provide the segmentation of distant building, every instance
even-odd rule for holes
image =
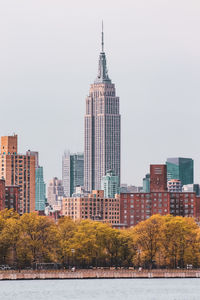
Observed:
[[[1,179],[0,182],[0,211],[4,209],[13,209],[19,213],[20,213],[19,206],[19,198],[20,194],[19,187],[17,186],[6,186],[5,184],[5,180]]]
[[[104,197],[107,198],[114,198],[116,194],[118,194],[120,193],[119,184],[119,179],[117,175],[116,177],[110,169],[109,171],[107,171],[105,176],[102,177],[101,186],[101,188],[104,192]]]
[[[9,209],[13,209],[19,213],[20,213],[19,206],[19,198],[20,194],[19,187],[17,186],[5,186],[5,208]]]
[[[63,184],[64,194],[66,197],[70,197],[74,193],[77,186],[83,186],[84,184],[84,154],[82,153],[78,153],[72,154],[65,152],[63,156],[62,163],[62,178]]]
[[[153,192],[162,192],[167,191],[167,170],[166,165],[162,165],[158,164],[160,165],[150,165],[150,191]]]
[[[0,173],[1,171],[0,177],[5,180],[5,186],[19,186],[19,214],[27,213],[35,211],[35,156],[31,154],[30,150],[26,155],[22,154],[19,154],[17,149],[18,143],[18,139],[16,135],[11,136],[5,136],[1,137],[1,144],[0,167]]]
[[[120,143],[121,125],[121,121],[119,103],[119,97],[116,96],[116,90],[114,85],[108,75],[106,59],[106,55],[104,51],[103,31],[102,34],[102,47],[99,58],[98,74],[96,80],[91,85],[88,97],[86,99],[86,105],[84,137],[84,186],[87,191],[97,190],[101,188],[101,180],[108,170],[112,169],[115,175],[118,176],[120,186],[120,156],[121,148]]]
[[[149,193],[150,191],[150,174],[146,174],[145,177],[144,179],[143,177],[143,187],[142,191],[146,193]]]
[[[79,186],[77,188],[76,186],[75,193],[72,194],[72,197],[81,197],[88,196],[89,193],[86,191],[85,190],[83,187]]]
[[[143,187],[139,186],[129,185],[125,184],[121,184],[120,189],[120,193],[130,193],[141,192],[143,191]]]
[[[167,179],[168,181],[172,179],[178,179],[180,180],[182,185],[193,184],[194,172],[194,164],[192,159],[190,158],[183,158],[178,157],[174,158],[168,158],[166,163],[167,167]]]
[[[35,168],[38,168],[39,166],[39,153],[37,151],[33,151],[29,150],[26,152],[26,155],[33,156],[35,157]]]
[[[45,207],[46,197],[46,185],[44,181],[43,172],[43,167],[39,166],[39,153],[35,151],[31,151],[29,150],[25,153],[28,155],[34,156],[35,158],[35,210],[38,211],[44,211]]]
[[[55,177],[49,182],[48,189],[48,194],[47,199],[48,203],[52,208],[54,204],[55,205],[59,204],[59,203],[64,195],[63,189],[62,180],[60,180],[56,177]]]
[[[183,185],[182,190],[182,191],[187,193],[188,192],[195,192],[197,196],[200,194],[199,185],[197,184],[189,184],[187,185]]]
[[[200,216],[200,197],[197,197],[195,193],[185,193],[155,192],[148,193],[120,193],[120,223],[124,224],[128,227],[137,225],[140,222],[145,220],[149,218],[155,214],[159,214],[163,216],[169,214],[174,216],[193,217],[198,220]]]
[[[113,224],[119,224],[120,218],[120,200],[119,196],[115,198],[104,198],[104,192],[100,190],[93,191],[88,196],[80,197],[73,197],[63,198],[62,205],[62,215],[71,217],[74,220],[89,219],[97,221],[106,222]]]
[[[172,179],[167,182],[167,187],[169,192],[181,192],[182,190],[182,185],[180,180],[176,179]]]
[[[43,211],[45,210],[46,192],[46,185],[44,181],[43,172],[43,167],[38,166],[35,171],[35,197],[35,210],[38,211]]]
[[[1,179],[0,180],[0,211],[4,209],[5,209],[5,180]]]
[[[127,193],[127,186],[129,185],[125,184],[121,184],[120,187],[120,193]]]
[[[199,184],[194,184],[194,190],[193,190],[196,194],[198,197],[200,194],[200,188]]]

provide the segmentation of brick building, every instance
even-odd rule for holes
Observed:
[[[150,193],[122,193],[120,196],[120,223],[128,226],[133,226],[142,221],[146,220],[151,216],[155,214],[165,215],[170,214],[175,216],[192,217],[196,219],[200,219],[200,197],[197,197],[195,193],[177,193],[163,192],[157,193],[154,192]]]
[[[167,169],[166,165],[162,164],[164,165],[150,165],[150,191],[153,192],[162,192],[167,191]]]
[[[5,180],[6,186],[19,186],[19,209],[20,215],[27,212],[31,212],[35,211],[35,156],[28,152],[26,155],[20,154],[17,151],[18,139],[16,134],[12,136],[7,136],[1,137],[1,144],[0,167],[0,177]]]
[[[104,198],[104,192],[100,190],[96,190],[87,196],[79,197],[73,197],[63,198],[62,205],[62,215],[71,217],[73,220],[88,219],[99,221],[108,222],[112,224],[120,224],[120,197],[112,198]]]
[[[155,214],[165,215],[170,214],[176,216],[190,217],[194,217],[196,220],[200,220],[200,198],[193,192],[183,193],[185,192],[167,192],[167,180],[166,165],[150,165],[150,193],[120,193],[120,223],[128,227],[136,225],[140,222],[145,220]]]
[[[17,186],[7,186],[5,185],[5,181],[6,180],[2,179],[0,181],[0,211],[7,208],[8,209],[13,209],[19,212],[19,187]]]
[[[2,180],[1,178],[0,183],[0,210],[3,210],[5,207],[5,180]]]
[[[19,213],[20,213],[19,201],[20,193],[19,189],[21,189],[17,186],[5,186],[5,208],[9,209],[13,209]]]

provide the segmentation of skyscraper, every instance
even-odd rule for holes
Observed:
[[[101,189],[101,180],[108,170],[112,170],[114,175],[118,176],[120,185],[120,132],[121,134],[120,125],[119,99],[116,95],[115,87],[108,75],[106,63],[106,56],[104,50],[104,44],[103,27],[102,30],[102,41],[101,45],[102,47],[99,58],[98,76],[90,88],[89,95],[86,99],[85,129],[84,140],[84,188],[88,191]]]
[[[32,151],[28,150],[26,153],[27,155],[31,155],[35,157],[35,210],[38,211],[43,211],[45,210],[46,192],[46,185],[44,181],[43,172],[43,167],[41,166],[39,166],[39,153],[36,151]]]
[[[35,210],[38,211],[43,211],[45,210],[46,192],[46,185],[44,181],[43,174],[43,167],[39,166],[38,166],[35,171]]]
[[[62,178],[63,184],[64,194],[66,197],[70,197],[74,193],[77,186],[82,186],[83,188],[84,182],[84,154],[82,153],[74,153],[74,154],[67,152],[65,152],[63,156],[62,163]]]
[[[166,163],[167,167],[167,179],[168,181],[172,179],[178,179],[180,180],[182,185],[193,184],[193,175],[194,171],[193,164],[193,160],[190,158],[181,158],[177,157],[175,158],[168,158]]]

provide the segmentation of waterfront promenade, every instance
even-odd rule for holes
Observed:
[[[77,270],[73,272],[69,270],[49,271],[43,271],[45,270],[37,271],[30,270],[12,271],[0,271],[0,280],[23,280],[56,279],[108,279],[131,278],[135,279],[140,278],[200,278],[200,270],[150,270],[152,271],[146,270],[139,271],[137,270],[109,270],[100,269],[96,270]]]

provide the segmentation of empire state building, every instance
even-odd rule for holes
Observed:
[[[103,27],[102,30],[102,39],[101,46],[102,48],[99,57],[98,75],[94,83],[90,85],[89,95],[86,99],[86,111],[84,123],[85,123],[84,140],[84,186],[87,191],[101,189],[101,181],[106,172],[110,170],[119,178],[119,185],[120,183],[120,138],[121,130],[120,121],[121,117],[119,111],[119,97],[117,97],[115,87],[108,75],[106,63],[106,56],[104,50],[104,40]]]

